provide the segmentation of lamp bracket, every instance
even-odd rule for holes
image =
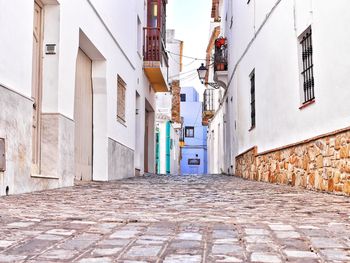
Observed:
[[[203,84],[208,85],[214,88],[215,89],[224,88],[224,89],[226,88],[222,85],[220,84],[222,83],[212,82],[206,82]]]

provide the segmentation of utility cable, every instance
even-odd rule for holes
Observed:
[[[201,61],[207,61],[207,59],[197,58],[198,57],[187,56],[182,54],[178,54],[170,51],[168,50],[166,50],[167,53],[172,54],[178,56],[179,56],[190,59]],[[209,60],[212,61],[212,59]]]
[[[168,77],[171,78],[177,77],[181,75],[184,75],[188,73],[197,72],[197,69],[195,68],[193,69],[185,72],[181,72],[175,75],[171,76]],[[213,65],[215,64],[213,63],[212,63],[207,66],[209,67]]]
[[[176,63],[179,65],[182,65],[183,67],[187,67],[193,64],[196,60],[194,59],[190,62],[188,64],[184,64],[177,61],[172,55],[173,54],[169,54],[170,58]]]

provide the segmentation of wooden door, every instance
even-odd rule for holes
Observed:
[[[93,110],[92,75],[92,62],[83,51],[79,49],[76,64],[75,105],[74,113],[75,129],[75,179],[78,180],[88,181],[92,180],[92,167],[93,149],[92,145],[93,141]]]
[[[42,95],[41,78],[42,56],[41,58],[42,48],[42,27],[43,13],[42,6],[39,2],[35,2],[34,7],[33,35],[33,47],[32,70],[32,89],[33,109],[32,120],[33,118],[32,127],[32,162],[34,166],[35,171],[34,172],[38,174],[40,173],[40,162],[41,126],[41,99]]]
[[[149,144],[148,146],[149,132],[149,113],[146,108],[145,113],[145,130],[144,147],[144,171],[146,174],[149,170],[148,163],[148,156],[149,148],[148,150]]]

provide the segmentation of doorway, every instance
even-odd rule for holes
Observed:
[[[32,162],[35,174],[40,174],[41,145],[41,112],[42,90],[42,60],[41,56],[42,50],[43,19],[43,4],[39,1],[35,1],[34,6],[33,34],[33,47],[32,70],[32,87],[33,109],[32,118],[33,122],[32,127]]]
[[[135,175],[139,175],[141,174],[142,162],[142,147],[141,142],[142,144],[142,138],[141,133],[142,135],[141,126],[142,128],[141,115],[142,110],[141,107],[141,98],[140,94],[136,91],[136,95],[135,97],[136,101],[135,112]]]
[[[150,113],[146,108],[145,110],[145,130],[144,147],[144,171],[145,173],[149,172],[149,165],[148,167],[149,159],[149,123]]]
[[[153,173],[156,171],[155,168],[155,152],[156,148],[155,141],[155,115],[154,110],[152,106],[146,98],[145,101],[145,127],[144,148],[144,172],[147,173]]]
[[[80,48],[77,55],[76,68],[75,98],[74,109],[75,133],[75,180],[92,181],[93,149],[93,102],[92,79],[92,61]]]

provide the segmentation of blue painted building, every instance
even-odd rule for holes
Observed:
[[[207,174],[207,127],[202,125],[202,102],[199,101],[199,93],[192,87],[181,88],[181,104],[180,109],[183,120],[183,124],[182,137],[184,141],[184,145],[182,149],[181,170],[182,174]]]

